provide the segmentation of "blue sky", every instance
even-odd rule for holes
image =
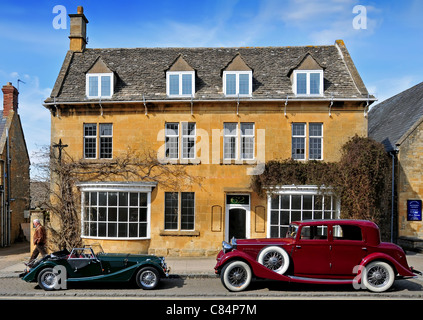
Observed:
[[[19,82],[19,110],[30,155],[42,146],[50,144],[50,114],[41,104],[50,94],[69,45],[69,17],[66,21],[66,29],[54,29],[53,20],[59,14],[52,11],[55,6],[60,5],[66,9],[66,14],[76,13],[77,6],[82,5],[89,22],[87,28],[90,48],[125,47],[171,47],[274,46],[318,45],[333,44],[336,39],[343,39],[369,91],[381,101],[423,81],[423,1],[417,0],[393,1],[327,0],[268,0],[138,1],[83,1],[36,1],[22,0],[17,2],[7,1],[0,2],[0,86],[9,82],[18,87],[18,78],[25,83]],[[353,13],[353,8],[359,4],[366,9],[366,29],[353,28],[353,22],[362,11]],[[32,162],[38,161],[32,156]]]

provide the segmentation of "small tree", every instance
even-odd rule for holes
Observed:
[[[79,211],[81,207],[80,198],[80,193],[76,185],[81,182],[92,181],[135,181],[156,182],[163,187],[174,190],[180,190],[195,184],[201,185],[201,179],[187,173],[184,166],[163,164],[153,150],[145,149],[138,151],[128,148],[124,154],[111,160],[88,161],[84,159],[74,160],[65,151],[59,159],[48,147],[39,152],[44,154],[44,161],[37,165],[43,181],[50,181],[45,192],[49,194],[48,201],[42,205],[50,212],[51,222],[49,229],[51,238],[50,247],[57,249],[77,247],[81,245],[81,236]]]

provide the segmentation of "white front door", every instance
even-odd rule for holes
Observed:
[[[225,240],[229,242],[234,236],[237,239],[245,239],[250,237],[250,194],[226,194],[226,217]]]

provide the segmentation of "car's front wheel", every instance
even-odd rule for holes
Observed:
[[[221,280],[224,286],[230,291],[238,292],[244,290],[248,287],[251,282],[252,278],[252,272],[250,266],[246,263],[242,261],[237,260],[227,263],[229,264],[225,265],[221,273]]]
[[[136,282],[139,287],[146,290],[150,290],[156,288],[158,285],[160,280],[160,276],[158,271],[154,268],[152,267],[145,267],[138,272],[136,276]]]
[[[37,279],[38,281],[39,286],[43,289],[47,291],[51,291],[56,289],[58,286],[59,282],[59,278],[58,274],[54,272],[53,268],[44,268],[39,274]]]
[[[383,292],[387,290],[391,287],[394,282],[395,278],[395,274],[393,269],[388,263],[380,261],[375,261],[366,265],[362,279],[363,283],[368,290],[375,292]]]

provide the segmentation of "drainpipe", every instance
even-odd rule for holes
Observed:
[[[394,242],[394,219],[395,209],[394,211],[395,203],[395,158],[399,151],[397,146],[396,149],[389,152],[391,156],[392,160],[392,169],[391,194],[391,242]]]

